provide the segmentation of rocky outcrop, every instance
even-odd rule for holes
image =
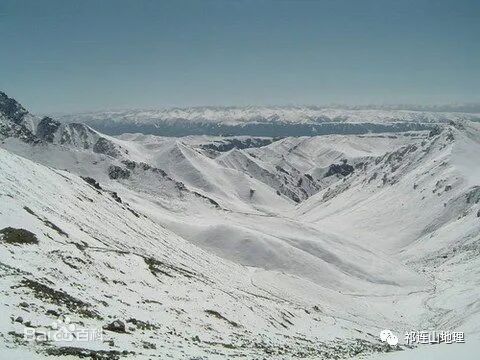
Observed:
[[[111,165],[108,170],[108,174],[111,179],[126,179],[130,177],[130,171],[127,169],[125,169],[115,165]]]
[[[96,153],[99,153],[107,155],[113,157],[117,157],[120,155],[120,151],[119,151],[114,143],[102,137],[100,137],[94,145],[92,150]]]
[[[119,333],[125,333],[126,331],[126,327],[125,323],[119,320],[116,320],[104,326],[103,329]]]
[[[230,138],[226,138],[219,141],[214,142],[198,146],[203,149],[213,150],[220,152],[225,152],[229,151],[233,149],[243,149],[260,147],[268,145],[277,140],[279,138],[250,138],[242,139]]]
[[[27,230],[23,229],[19,229],[8,227],[0,230],[0,240],[5,243],[9,244],[18,245],[38,244],[38,240],[35,234]]]
[[[354,167],[351,165],[349,165],[345,159],[341,164],[331,164],[326,174],[325,173],[325,177],[327,177],[335,175],[347,176],[348,175],[354,171]]]
[[[51,143],[53,142],[55,138],[55,134],[58,130],[61,124],[57,121],[49,117],[44,117],[38,124],[36,133],[37,137],[41,139]]]
[[[8,97],[5,93],[0,91],[0,113],[10,120],[17,124],[21,124],[21,123],[24,118],[29,112],[19,103],[15,99]]]
[[[14,99],[10,98],[4,93],[0,91],[0,140],[10,137],[14,137],[28,143],[33,143],[37,142],[37,139],[30,129],[25,125],[24,120],[28,113],[28,111]]]

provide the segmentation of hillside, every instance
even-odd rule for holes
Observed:
[[[37,117],[4,94],[0,98],[0,268],[1,311],[0,354],[9,358],[72,358],[113,359],[126,358],[221,359],[237,357],[250,359],[347,358],[407,348],[403,342],[393,349],[379,340],[378,334],[385,327],[399,334],[416,329],[464,330],[467,340],[480,340],[478,289],[480,214],[480,164],[476,157],[480,149],[480,125],[464,119],[436,120],[433,130],[393,133],[274,138],[193,136],[174,138],[138,134],[106,135],[82,123],[65,124],[54,119]],[[75,324],[102,331],[104,342],[27,342],[23,337],[24,327],[46,332],[59,315],[68,315]],[[115,320],[125,326],[111,327]]]

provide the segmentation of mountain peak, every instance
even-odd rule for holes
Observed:
[[[18,102],[14,99],[7,96],[4,92],[0,91],[0,114],[6,117],[17,124],[20,124],[24,118],[29,112]]]

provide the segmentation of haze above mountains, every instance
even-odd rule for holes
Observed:
[[[0,92],[0,228],[1,354],[33,359],[86,355],[92,358],[126,358],[223,359],[227,357],[287,359],[294,358],[344,358],[392,350],[377,337],[380,330],[388,328],[400,335],[415,328],[465,331],[467,340],[479,341],[480,301],[478,295],[480,260],[480,128],[478,113],[293,107],[269,108],[206,108],[88,113],[51,118],[34,116],[13,99]],[[48,328],[58,314],[69,314],[76,323],[104,329],[104,343],[26,343],[21,336],[26,323],[40,332]],[[126,325],[120,332],[107,329],[115,319]]]

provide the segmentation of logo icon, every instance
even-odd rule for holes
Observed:
[[[103,334],[101,329],[87,328],[80,327],[73,323],[70,317],[66,316],[59,316],[57,320],[53,321],[50,326],[50,330],[44,331],[31,327],[24,327],[24,339],[28,341],[60,341],[65,342],[80,341],[103,341]]]
[[[391,332],[391,331],[387,329],[380,331],[380,338],[382,342],[387,342],[390,346],[394,346],[398,344],[398,337]]]
[[[71,319],[67,316],[63,317],[60,316],[57,320],[53,322],[51,326],[54,331],[53,336],[53,341],[71,341],[75,338],[75,334],[76,328],[75,324],[71,323]]]

